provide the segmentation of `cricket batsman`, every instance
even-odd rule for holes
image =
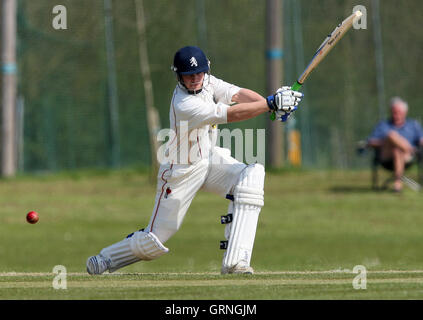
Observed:
[[[230,150],[216,146],[217,125],[246,120],[268,112],[275,112],[278,120],[286,121],[302,99],[303,94],[285,86],[278,89],[276,93],[266,98],[253,91],[230,84],[211,75],[210,70],[210,63],[203,51],[194,45],[180,48],[175,54],[172,69],[176,73],[177,83],[170,105],[170,126],[175,134],[167,142],[165,152],[168,160],[161,163],[157,178],[157,189],[153,211],[147,227],[132,233],[122,240],[101,250],[99,254],[88,258],[87,263],[87,272],[92,275],[115,271],[132,263],[156,259],[170,251],[165,245],[166,241],[178,231],[193,199],[200,189],[215,193],[229,200],[228,214],[220,221],[225,224],[225,240],[220,243],[224,250],[221,274],[236,273],[252,274],[253,270],[250,264],[259,214],[264,202],[264,167],[258,163],[247,165],[230,156]]]

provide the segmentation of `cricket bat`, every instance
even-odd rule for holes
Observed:
[[[319,47],[313,56],[311,60],[303,72],[297,80],[292,86],[291,89],[295,91],[299,91],[304,83],[311,73],[320,63],[336,44],[346,33],[352,26],[355,20],[355,19],[359,19],[362,15],[361,11],[356,11],[347,18],[334,29],[332,33],[328,35],[321,45]],[[276,116],[274,112],[273,112],[270,119],[274,120]]]

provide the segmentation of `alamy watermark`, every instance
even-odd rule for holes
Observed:
[[[53,269],[53,273],[56,274],[52,282],[52,285],[54,289],[59,290],[61,289],[66,290],[67,288],[67,271],[65,266],[61,265],[56,265]]]
[[[55,30],[67,29],[67,10],[65,6],[63,5],[57,5],[53,7],[52,12],[55,15],[52,21],[52,25]]]
[[[367,10],[365,6],[361,5],[355,5],[353,9],[353,13],[359,11],[362,13],[361,17],[354,19],[353,24],[353,28],[357,30],[362,29],[367,29]]]
[[[367,289],[367,270],[365,266],[361,265],[356,265],[353,269],[353,273],[358,274],[353,280],[352,283],[353,288],[356,290],[363,290]]]
[[[230,150],[236,159],[247,164],[259,163],[265,165],[265,129],[246,129],[242,130],[238,128],[231,130],[227,128],[222,129],[211,129],[207,132],[201,128],[189,129],[189,121],[180,121],[176,131],[169,128],[160,130],[157,135],[157,141],[163,144],[157,150],[157,159],[160,164],[172,163],[177,164],[187,164],[194,163],[204,158],[209,156],[208,152],[216,145]],[[212,164],[222,164],[223,159],[220,157],[212,157],[210,159]]]
[[[353,278],[352,283],[352,287],[356,290],[363,290],[367,289],[367,270],[365,266],[361,265],[355,265],[352,270],[348,269],[339,270],[341,271],[339,272],[358,274]]]
[[[352,285],[353,289],[358,290],[366,290],[367,288],[367,268],[363,265],[355,265],[352,270],[348,269],[345,269],[337,270],[337,272],[345,273],[350,274],[350,273],[357,274],[353,279],[352,281]]]

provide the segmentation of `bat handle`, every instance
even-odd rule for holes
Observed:
[[[292,85],[291,90],[298,91],[299,91],[300,88],[301,90],[302,84],[297,81]],[[270,116],[270,118],[273,122],[276,118],[276,116],[275,111],[273,111]]]
[[[302,84],[297,81],[296,80],[296,84],[295,82],[293,86],[292,84],[291,90],[295,91],[299,91],[300,88],[301,90]]]

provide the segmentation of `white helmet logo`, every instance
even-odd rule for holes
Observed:
[[[190,59],[190,63],[191,67],[196,67],[198,66],[197,59],[196,61],[195,57],[193,57]]]

